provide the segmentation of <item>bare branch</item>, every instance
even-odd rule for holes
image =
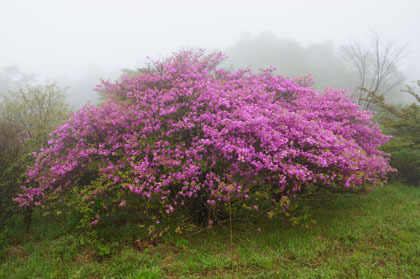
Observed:
[[[375,94],[384,96],[390,92],[404,81],[402,74],[398,69],[398,65],[401,60],[406,54],[406,45],[399,47],[393,40],[384,41],[382,34],[378,33],[376,30],[372,29],[370,33],[370,40],[369,47],[363,47],[359,42],[355,41],[347,45],[341,47],[342,57],[358,74],[359,78],[357,84],[353,85],[352,95],[354,100],[366,110],[373,104],[369,100],[367,92],[375,92]]]

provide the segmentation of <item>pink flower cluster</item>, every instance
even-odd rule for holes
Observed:
[[[58,198],[75,185],[86,190],[79,192],[88,205],[104,196],[125,194],[117,203],[101,206],[125,207],[128,195],[140,196],[146,199],[157,197],[169,213],[188,200],[201,199],[210,207],[235,198],[246,198],[253,191],[264,185],[282,197],[292,196],[306,187],[321,186],[349,187],[353,185],[376,184],[384,180],[388,172],[392,171],[384,154],[376,148],[389,140],[371,120],[371,113],[360,109],[348,99],[342,91],[331,89],[321,94],[308,86],[308,78],[288,79],[273,73],[273,69],[262,70],[258,75],[247,70],[230,71],[217,67],[224,58],[222,53],[211,53],[182,51],[165,60],[155,61],[146,69],[139,70],[134,76],[124,76],[117,82],[103,82],[97,89],[110,97],[107,102],[98,106],[86,106],[76,113],[54,132],[47,148],[37,154],[36,162],[27,174],[27,185],[22,187],[23,193],[15,200],[22,206],[39,205],[50,199]]]

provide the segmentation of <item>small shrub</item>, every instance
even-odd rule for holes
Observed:
[[[103,257],[108,256],[111,254],[111,250],[112,250],[110,246],[108,245],[103,244],[101,243],[97,243],[97,254],[99,257]]]
[[[399,171],[397,173],[393,174],[393,178],[407,184],[416,186],[420,185],[420,150],[414,150],[406,148],[402,148],[402,149],[391,152],[391,157],[390,164]]]

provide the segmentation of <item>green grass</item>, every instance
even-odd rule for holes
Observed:
[[[420,188],[397,185],[386,185],[368,193],[354,194],[323,195],[312,201],[306,211],[317,222],[306,228],[300,225],[293,226],[283,218],[254,217],[247,220],[233,220],[233,254],[230,253],[229,228],[220,226],[188,237],[168,233],[157,245],[139,250],[135,248],[137,226],[130,224],[121,228],[110,228],[99,232],[96,236],[68,231],[51,222],[36,221],[30,233],[24,234],[18,219],[12,230],[3,231],[0,235],[0,278],[199,278],[420,278]]]

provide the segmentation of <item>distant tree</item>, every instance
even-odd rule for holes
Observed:
[[[34,83],[36,80],[36,75],[32,73],[33,74],[27,74],[22,72],[19,67],[12,65],[8,66],[7,66],[0,69],[0,95],[4,94],[9,90],[14,90],[21,86]]]
[[[45,145],[51,132],[69,115],[69,108],[66,102],[66,89],[59,88],[55,82],[46,82],[45,84],[33,86],[22,86],[15,90],[11,90],[4,96],[0,105],[0,117],[11,125],[18,127],[22,131],[21,136],[23,142],[32,144],[30,149],[37,150]]]
[[[13,214],[17,212],[17,206],[12,200],[17,194],[21,182],[21,178],[27,167],[33,160],[32,152],[37,152],[46,145],[50,133],[65,119],[69,116],[69,110],[65,100],[65,90],[60,88],[53,82],[46,82],[45,84],[33,86],[28,85],[12,90],[0,97],[0,224]],[[25,217],[29,222],[31,209],[26,209]]]
[[[319,90],[323,90],[326,88],[349,88],[351,85],[351,81],[356,74],[341,58],[339,52],[331,41],[326,41],[320,43],[308,45],[306,49],[308,58],[310,65],[310,70],[314,77],[315,81],[314,87]]]
[[[276,66],[280,74],[288,76],[307,74],[310,70],[305,49],[300,43],[293,40],[277,38],[273,33],[263,33],[255,37],[248,35],[243,35],[236,44],[227,49],[227,54],[229,58],[227,62],[238,68],[242,68],[249,67],[253,70],[257,71],[261,68],[266,68]]]
[[[65,84],[69,86],[67,93],[67,101],[70,106],[77,109],[89,102],[95,104],[101,102],[101,96],[94,92],[94,88],[95,88],[99,79],[102,78],[110,79],[119,77],[116,75],[112,75],[109,73],[104,72],[100,69],[94,66],[90,66],[84,74],[77,79],[60,80],[60,84]]]
[[[332,42],[328,41],[323,42],[306,46],[296,41],[277,37],[270,33],[264,33],[253,37],[250,35],[244,35],[239,39],[237,43],[227,49],[228,60],[225,62],[228,66],[233,65],[239,68],[244,67],[248,67],[255,71],[264,68],[275,66],[279,74],[290,77],[293,76],[299,76],[312,73],[315,82],[313,87],[319,90],[323,90],[326,88],[348,88],[350,85],[350,81],[354,73],[340,57]]]
[[[370,34],[370,41],[367,47],[359,42],[355,41],[341,47],[342,58],[357,72],[358,77],[353,87],[352,96],[354,101],[365,109],[369,109],[373,103],[371,99],[367,99],[367,92],[375,92],[376,95],[385,96],[404,82],[404,76],[398,69],[398,65],[405,54],[406,46],[398,46],[393,40],[384,40],[382,35],[373,29]]]

